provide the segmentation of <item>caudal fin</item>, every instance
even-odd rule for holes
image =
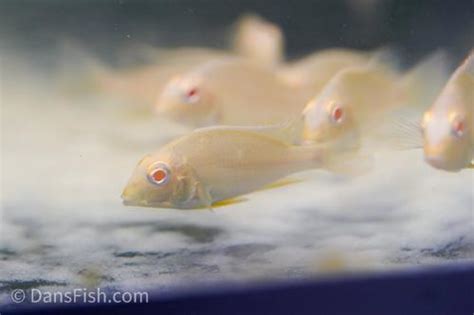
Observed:
[[[70,95],[78,95],[90,93],[101,92],[108,81],[113,78],[112,70],[88,52],[78,43],[68,40],[64,40],[60,46],[60,56],[56,73],[59,89],[64,93]]]

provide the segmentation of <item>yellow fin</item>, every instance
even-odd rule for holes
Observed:
[[[302,179],[290,178],[285,178],[280,180],[279,180],[267,185],[266,185],[260,189],[256,190],[258,191],[262,191],[274,189],[290,185],[304,181]]]
[[[204,207],[201,209],[213,209],[227,206],[237,204],[244,202],[245,202],[249,199],[241,197],[240,197],[236,197],[234,198],[230,198],[218,201],[212,204],[210,208],[208,207]],[[262,188],[257,190],[257,191],[261,191],[273,189],[286,186],[289,185],[303,181],[300,179],[290,178],[286,178],[277,181],[265,186]]]
[[[212,209],[223,207],[227,206],[244,202],[248,200],[248,199],[241,197],[237,197],[235,198],[231,198],[218,201],[212,204]]]

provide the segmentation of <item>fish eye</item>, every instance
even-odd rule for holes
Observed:
[[[158,162],[157,164],[156,162],[148,173],[148,180],[152,183],[160,186],[166,184],[168,181],[171,173],[169,168],[166,164],[162,162]]]
[[[189,104],[193,104],[199,101],[200,97],[200,92],[198,88],[194,87],[190,88],[185,92],[185,102]]]
[[[331,118],[334,123],[341,123],[344,117],[344,111],[341,106],[335,106],[332,111],[331,114]]]
[[[461,137],[464,135],[465,131],[465,124],[464,120],[460,119],[461,118],[457,118],[453,120],[452,125],[452,133],[457,137]]]

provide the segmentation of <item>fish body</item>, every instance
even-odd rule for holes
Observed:
[[[227,127],[223,126],[199,129],[166,145],[157,152],[147,156],[138,164],[122,195],[125,204],[130,205],[184,209],[206,207],[210,208],[214,203],[254,191],[292,173],[314,168],[323,168],[328,165],[331,151],[328,146],[295,146],[256,127]]]
[[[157,97],[162,89],[173,76],[186,71],[202,63],[221,58],[227,58],[229,54],[217,50],[198,48],[181,48],[170,50],[161,50],[155,53],[155,58],[153,63],[146,65],[118,71],[104,66],[97,63],[92,67],[91,71],[93,79],[98,90],[113,95],[118,98],[124,99],[151,106],[155,102]]]
[[[223,125],[264,125],[277,124],[297,117],[301,112],[304,106],[304,95],[298,90],[290,87],[276,77],[273,71],[242,59],[236,58],[229,58],[224,60],[211,61],[192,70],[170,81],[159,96],[155,107],[158,114],[192,126]]]
[[[359,125],[369,118],[379,114],[379,112],[387,108],[393,107],[399,100],[398,89],[395,83],[395,75],[387,71],[371,67],[356,67],[344,70],[334,76],[317,97],[310,101],[303,112],[304,122],[303,138],[305,142],[322,142],[331,140],[346,135],[350,133],[359,131]]]
[[[385,115],[404,107],[410,107],[423,106],[433,94],[431,91],[442,85],[445,70],[444,55],[440,54],[434,54],[410,70],[404,73],[400,73],[391,68],[376,62],[361,66],[352,67],[341,70],[328,82],[320,93],[308,103],[303,112],[304,125],[302,138],[304,142],[323,142],[345,137],[349,140],[361,142],[362,140],[377,134],[373,129],[388,128],[380,123],[386,122]],[[426,84],[430,88],[423,88]]]
[[[425,160],[432,166],[436,168],[448,171],[459,171],[462,169],[472,167],[472,162],[474,158],[474,52],[473,50],[460,67],[454,72],[445,86],[430,108],[425,113],[421,125],[423,132],[423,144]]]
[[[282,61],[284,56],[284,40],[282,32],[278,26],[255,15],[246,15],[237,22],[234,32],[235,44],[229,50],[198,47],[183,47],[170,49],[141,46],[134,49],[134,53],[146,57],[148,64],[120,70],[113,69],[90,57],[85,54],[78,54],[78,47],[69,43],[65,44],[68,55],[76,56],[81,55],[81,71],[87,70],[81,83],[75,85],[81,85],[93,90],[100,91],[118,98],[149,106],[153,105],[160,91],[170,79],[199,65],[210,61],[237,56],[265,67],[273,68]]]

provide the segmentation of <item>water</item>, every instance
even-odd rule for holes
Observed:
[[[17,288],[68,289],[87,286],[120,289],[152,288],[166,292],[177,287],[222,281],[238,282],[298,279],[320,276],[328,272],[376,271],[474,260],[473,199],[473,172],[449,173],[438,171],[426,165],[419,150],[381,154],[377,156],[377,166],[373,173],[350,179],[320,171],[314,171],[292,175],[300,183],[246,195],[240,203],[213,210],[184,211],[127,207],[121,205],[120,194],[133,168],[142,156],[189,129],[155,118],[138,106],[95,94],[69,94],[62,89],[52,71],[36,66],[30,58],[4,53],[1,68],[2,143],[0,247],[0,304],[9,303],[9,292]]]

